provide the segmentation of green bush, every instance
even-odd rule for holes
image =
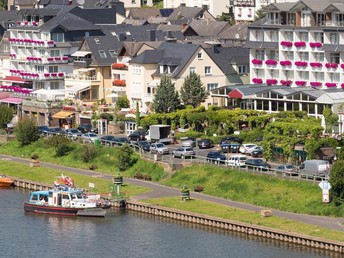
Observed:
[[[56,156],[59,157],[65,156],[66,155],[71,151],[74,149],[73,146],[72,147],[70,143],[61,142],[63,143],[58,144],[55,148],[56,152]]]
[[[132,157],[133,153],[133,149],[127,144],[126,144],[117,148],[117,155],[115,160],[116,166],[117,166],[119,170],[123,171],[127,169],[133,165],[135,161]]]
[[[21,147],[28,145],[36,141],[40,138],[38,128],[34,120],[28,119],[26,118],[19,121],[16,126],[14,132],[16,139],[19,143]]]
[[[95,146],[93,145],[84,145],[83,147],[83,151],[81,155],[81,157],[83,161],[83,162],[87,163],[93,159],[97,156],[97,151]]]

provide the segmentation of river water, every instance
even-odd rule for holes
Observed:
[[[109,210],[105,218],[93,218],[79,217],[73,218],[34,214],[28,214],[23,211],[23,203],[28,198],[29,192],[21,189],[0,189],[0,257],[37,258],[44,257],[79,257],[91,258],[115,257],[136,258],[146,257],[169,258],[181,257],[185,258],[202,257],[234,257],[282,258],[315,257],[340,257],[339,254],[324,251],[271,240],[188,223],[181,222],[130,211],[114,209]]]

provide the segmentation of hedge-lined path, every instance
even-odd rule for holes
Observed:
[[[285,212],[272,209],[272,214],[279,217],[314,225],[317,226],[344,232],[344,217],[336,218],[334,217],[318,216]],[[153,189],[152,191],[136,196],[131,199],[146,199],[161,198],[175,196],[180,196],[180,190],[178,189],[162,185],[158,183],[130,178],[123,179],[128,183]],[[259,212],[263,209],[269,209],[271,208],[257,206],[233,201],[221,198],[215,197],[200,193],[192,192],[191,197],[208,201],[228,206],[250,211]],[[43,166],[89,176],[99,176],[112,181],[113,175],[104,174],[94,171],[78,169],[50,163],[42,162],[41,160],[40,165]],[[9,156],[0,154],[0,159],[5,160],[22,163],[23,164],[29,164],[30,160],[22,158]]]

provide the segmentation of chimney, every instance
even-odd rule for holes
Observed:
[[[118,38],[120,42],[125,41],[126,40],[126,36],[125,33],[122,32],[118,34]]]
[[[214,45],[212,46],[214,54],[219,54],[220,52],[219,46],[218,45]]]
[[[184,22],[182,25],[182,30],[184,30],[187,26],[186,22],[185,24]]]
[[[177,38],[176,38],[172,36],[172,32],[171,31],[167,31],[166,38],[165,36],[166,40],[164,41],[169,42],[177,42]]]

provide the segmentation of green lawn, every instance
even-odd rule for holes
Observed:
[[[171,208],[198,213],[231,220],[272,228],[298,233],[315,237],[319,237],[332,240],[340,241],[344,241],[344,236],[343,232],[336,231],[303,223],[302,223],[273,216],[262,218],[259,213],[243,210],[209,202],[197,199],[192,199],[189,201],[183,201],[178,197],[171,197],[167,198],[146,200],[140,200],[143,202],[148,202],[148,203]]]

